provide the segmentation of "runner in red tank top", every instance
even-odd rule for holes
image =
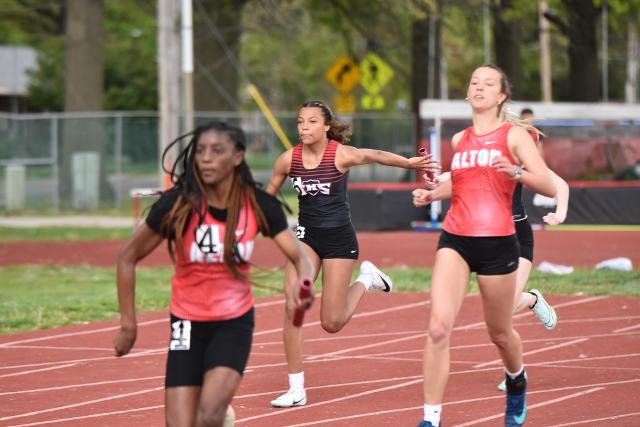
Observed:
[[[551,330],[555,328],[558,318],[554,309],[547,301],[539,290],[535,289],[524,291],[532,267],[534,248],[533,230],[527,218],[522,197],[522,182],[517,182],[512,200],[512,215],[519,248],[519,255],[516,284],[516,292],[513,313],[529,308],[547,330]],[[567,183],[553,171],[548,170],[556,188],[556,209],[542,218],[545,223],[552,225],[557,225],[563,222],[567,215],[569,198],[569,188]],[[414,191],[414,203],[416,207],[424,207],[433,201],[451,197],[436,188],[451,178],[450,172],[446,172],[435,180],[425,179],[425,184],[431,191],[427,191],[422,189]],[[525,127],[536,144],[542,156],[541,134],[531,123],[534,114],[531,109],[522,109],[519,120],[510,114],[506,116],[507,121],[514,125]],[[506,392],[506,379],[499,382],[497,389]],[[450,184],[443,184],[450,189]]]
[[[474,69],[467,91],[467,100],[472,108],[473,126],[455,135],[451,140],[455,155],[451,166],[453,178],[437,188],[430,197],[452,194],[452,204],[445,220],[436,255],[431,285],[431,307],[427,340],[425,347],[423,365],[425,406],[421,427],[435,427],[440,425],[441,407],[449,370],[449,346],[452,329],[470,281],[471,272],[476,272],[482,298],[487,329],[503,360],[507,385],[507,398],[505,414],[505,426],[523,425],[526,415],[526,377],[523,366],[521,341],[512,324],[513,299],[516,287],[516,270],[518,266],[518,248],[511,213],[511,199],[516,180],[539,193],[553,197],[556,191],[544,161],[524,127],[506,125],[502,107],[512,94],[504,71],[490,64]],[[424,202],[427,190],[416,190],[413,197],[416,204]]]
[[[245,160],[245,137],[241,129],[219,122],[211,122],[174,141],[163,153],[163,161],[173,147],[187,137],[192,137],[169,171],[175,188],[162,192],[145,220],[120,252],[117,265],[117,286],[122,325],[113,340],[117,357],[127,354],[135,343],[137,332],[135,309],[135,271],[137,263],[167,239],[176,269],[172,280],[170,337],[165,380],[165,413],[167,425],[222,425],[228,406],[240,383],[250,352],[254,323],[253,299],[249,280],[251,251],[258,231],[271,238],[292,263],[296,284],[311,276],[313,266],[288,227],[284,212],[276,199],[257,189]],[[291,303],[300,308],[306,307],[311,301],[297,298]]]

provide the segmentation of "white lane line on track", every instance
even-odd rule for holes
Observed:
[[[61,350],[78,351],[92,351],[109,352],[113,353],[114,351],[113,347],[80,347],[58,346],[41,346],[35,345],[31,346],[27,345],[13,345],[15,346],[4,347],[0,348],[0,350],[15,349],[26,349],[49,350],[53,350],[57,351]]]
[[[590,394],[605,389],[605,387],[596,387],[590,389],[553,399],[541,402],[531,405],[527,405],[527,411],[540,407],[545,406],[556,403]],[[454,427],[465,427],[483,423],[485,422],[504,417],[504,412],[501,413],[460,424],[455,425]]]
[[[367,380],[344,383],[323,385],[321,386],[317,386],[305,387],[306,390],[316,390],[329,388],[350,386],[359,385],[367,385],[386,382],[397,381],[413,380],[422,378],[422,375],[414,375],[412,376],[398,377],[381,379],[373,380]],[[281,393],[288,390],[276,390],[272,391],[257,393],[234,396],[234,400],[239,399],[272,395],[277,393]]]
[[[0,378],[4,378],[13,377],[31,374],[60,369],[66,368],[78,365],[78,363],[65,363],[67,364],[52,366],[45,368],[22,371],[6,374],[0,375]]]
[[[522,353],[522,356],[526,356],[543,352],[549,351],[560,348],[573,345],[581,342],[588,341],[588,338],[581,338],[570,341],[554,345],[548,346]],[[478,368],[502,363],[502,359],[494,359],[494,360],[477,364],[473,367]]]
[[[72,337],[96,333],[113,331],[117,330],[120,326],[114,326],[73,332],[56,334],[14,341],[0,343],[0,348],[4,347],[8,347],[15,344],[20,344],[43,341],[52,339]],[[168,319],[161,319],[146,321],[138,323],[138,326],[148,326],[163,322],[168,322]]]
[[[117,358],[114,356],[105,356],[103,357],[87,358],[47,362],[35,363],[20,365],[12,365],[0,367],[0,370],[14,369],[17,368],[25,368],[41,366],[50,366],[71,363],[75,363],[73,364],[108,360],[109,361]],[[159,354],[164,355],[166,348],[162,348],[160,349],[146,350],[132,353],[124,356],[126,359],[157,355]]]
[[[372,394],[391,390],[408,386],[422,382],[422,378],[418,378],[418,379],[406,381],[398,384],[393,385],[370,390],[363,392],[319,402],[310,404],[300,407],[278,410],[264,414],[249,417],[242,419],[236,420],[236,424],[249,421],[256,419],[261,419],[296,410],[301,410],[305,409],[337,402],[341,401],[369,395]]]
[[[60,386],[50,387],[38,389],[31,389],[21,390],[6,392],[0,392],[0,396],[9,395],[32,393],[52,391],[62,390],[72,388],[74,389],[84,387],[99,386],[111,384],[115,384],[150,380],[154,380],[165,379],[164,375],[145,377],[130,379],[112,380],[88,383],[72,384],[64,386]]]
[[[102,413],[81,416],[73,417],[51,420],[36,422],[25,424],[13,425],[9,427],[29,427],[42,425],[72,421],[82,420],[101,417],[115,415],[159,409],[164,408],[164,405],[157,405],[155,406],[151,406],[118,411],[113,411]]]
[[[385,341],[381,341],[367,346],[361,346],[349,348],[334,352],[311,356],[304,360],[313,360],[338,354],[342,354],[357,350],[390,344],[393,343],[398,342],[398,340],[389,340]],[[587,303],[597,301],[608,297],[590,297],[582,300],[572,301],[562,304],[562,306],[567,306]],[[473,329],[477,327],[485,325],[484,320],[480,322],[475,322],[470,324],[458,326],[453,328],[453,331],[459,331]],[[408,337],[402,340],[414,339],[426,336],[426,332]],[[526,312],[514,316],[514,318],[522,317],[530,314]],[[468,294],[464,298],[475,296],[477,296],[477,293],[472,295]],[[492,361],[491,363],[496,363]]]
[[[638,325],[635,325],[623,328],[618,329],[613,331],[615,333],[626,332],[631,330],[638,329],[640,328],[640,324],[636,324]]]
[[[560,424],[555,424],[554,427],[563,427],[584,424],[600,425],[600,422],[605,421],[610,421],[617,420],[629,417],[640,417],[640,412],[634,412],[632,413],[621,414],[613,415],[608,417],[600,418],[596,418]],[[640,425],[640,419],[637,423],[633,423],[636,425]]]
[[[419,301],[421,302],[407,304],[398,306],[394,306],[390,308],[381,309],[372,311],[367,311],[354,314],[351,318],[360,318],[382,314],[402,310],[413,308],[421,306],[428,305],[431,301]],[[282,333],[282,327],[281,327],[271,329],[257,332],[254,332],[254,337],[274,333]],[[301,326],[304,328],[315,326],[318,326],[322,323],[319,321],[312,322],[306,322]]]
[[[164,386],[160,387],[155,387],[134,392],[112,395],[108,397],[86,401],[50,408],[47,409],[9,416],[4,417],[0,417],[0,421],[8,420],[25,417],[67,409],[113,400],[142,394],[162,390],[164,390]]]
[[[327,334],[325,337],[304,339],[304,343],[347,340],[368,338],[388,336],[409,335],[419,333],[424,333],[424,331],[418,330],[413,330],[409,331],[405,330],[406,331],[378,333],[373,333],[355,334],[345,335]],[[266,346],[275,345],[282,346],[282,340],[278,340],[276,341],[254,342],[254,346]]]
[[[364,413],[350,416],[321,420],[295,425],[289,425],[289,427],[298,427],[332,422],[350,419],[366,417],[377,415],[414,410],[422,410],[422,405],[419,406],[400,408],[382,411]],[[640,379],[633,379],[631,380],[625,380],[621,381],[581,385],[533,391],[528,393],[528,395],[535,395],[547,393],[564,392],[568,390],[578,390],[588,388],[603,388],[607,386],[614,386],[632,383],[639,383]],[[447,407],[454,405],[487,401],[497,399],[504,400],[504,394],[493,394],[493,395],[448,402],[443,405]],[[466,373],[473,373],[479,371],[469,370],[471,371],[455,372],[455,374]],[[303,410],[306,406],[295,408],[288,408],[295,410]],[[249,419],[240,419],[236,422],[242,422]],[[262,416],[257,416],[252,418],[253,419]],[[319,401],[316,405],[322,404]],[[582,390],[581,394],[585,394]]]

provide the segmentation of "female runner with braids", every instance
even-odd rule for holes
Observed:
[[[313,271],[309,260],[287,225],[286,217],[276,199],[255,187],[251,173],[245,161],[245,137],[241,129],[219,122],[214,122],[199,127],[193,132],[177,139],[163,152],[163,162],[170,148],[187,137],[191,137],[170,173],[174,187],[161,193],[160,199],[152,206],[149,214],[120,252],[117,265],[117,285],[122,325],[113,340],[117,357],[127,354],[135,343],[137,332],[135,308],[135,266],[166,239],[176,269],[172,279],[170,336],[165,381],[165,413],[167,426],[187,426],[222,425],[227,408],[239,385],[249,356],[254,326],[254,302],[249,279],[250,267],[249,262],[257,233],[271,237],[292,264],[293,281],[299,284],[301,279],[311,277]],[[310,302],[292,298],[291,305],[302,307]]]
[[[433,191],[441,191],[450,185],[451,206],[446,216],[437,249],[431,284],[431,308],[423,361],[424,389],[424,412],[420,427],[440,427],[442,401],[449,374],[450,356],[450,336],[469,284],[472,271],[476,273],[483,305],[485,322],[491,339],[496,346],[504,365],[507,390],[504,422],[506,427],[522,425],[526,418],[526,375],[524,369],[520,337],[513,327],[512,320],[519,253],[515,227],[511,214],[511,202],[516,183],[520,182],[537,192],[551,197],[555,196],[556,190],[545,163],[526,129],[507,122],[501,108],[511,95],[508,79],[502,70],[493,65],[483,65],[473,71],[467,91],[467,98],[472,110],[472,126],[454,135],[452,139],[453,157],[451,165],[451,180]],[[413,195],[415,200],[425,190],[416,190]]]
[[[408,159],[402,156],[381,150],[360,149],[344,144],[349,141],[350,125],[335,120],[329,107],[321,101],[311,101],[301,105],[298,111],[297,126],[300,143],[285,152],[276,160],[272,177],[267,188],[268,193],[275,194],[280,190],[287,176],[291,178],[294,189],[298,192],[299,214],[296,234],[314,265],[312,280],[323,270],[321,307],[320,314],[322,327],[328,332],[335,333],[341,330],[351,318],[365,292],[371,290],[392,291],[392,280],[368,261],[362,262],[359,275],[354,283],[349,283],[359,254],[359,249],[355,231],[351,223],[346,194],[348,172],[351,167],[374,163],[423,171],[435,171],[438,167],[438,162],[422,155]],[[277,407],[289,407],[305,405],[307,401],[302,360],[303,341],[301,328],[294,327],[292,322],[296,303],[296,277],[293,265],[288,263],[285,274],[285,291],[286,303],[283,336],[289,375],[289,390],[270,403]]]

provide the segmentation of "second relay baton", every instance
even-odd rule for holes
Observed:
[[[422,147],[424,148],[419,148],[418,153],[419,155],[427,157],[429,154],[426,148]],[[430,172],[424,172],[431,181],[435,179],[435,175],[433,172],[429,171]]]
[[[303,279],[300,288],[299,295],[300,299],[308,298],[311,294],[312,284],[311,280],[307,279]],[[301,326],[303,322],[306,308],[296,309],[293,320],[293,325],[297,327]]]

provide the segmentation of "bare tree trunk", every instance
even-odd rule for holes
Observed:
[[[558,16],[550,12],[545,13],[545,17],[555,25],[568,38],[570,101],[589,102],[598,101],[600,94],[600,80],[598,70],[598,58],[596,30],[600,8],[596,7],[593,1],[579,0],[562,0],[569,18],[567,23]]]
[[[549,22],[545,19],[544,15],[548,10],[548,5],[545,0],[541,0],[539,4],[538,19],[539,24],[540,64],[540,70],[542,94],[542,102],[552,102],[552,83],[551,64],[550,41],[550,37]]]
[[[520,48],[521,42],[521,22],[516,19],[507,17],[512,8],[512,0],[503,0],[499,2],[492,1],[493,28],[494,50],[495,54],[496,64],[504,70],[512,84],[513,97],[517,99],[521,99],[523,94],[523,78],[521,52]]]
[[[239,59],[240,38],[242,34],[242,10],[248,0],[195,0],[194,5],[193,27],[194,47],[194,110],[199,111],[234,111],[238,109],[238,93],[239,75],[242,71]]]
[[[102,27],[103,13],[103,0],[68,0],[66,11],[65,52],[65,112],[103,111],[104,76],[103,31]],[[94,152],[100,155],[99,193],[101,201],[113,197],[113,188],[108,184],[105,163],[107,155],[107,141],[105,133],[106,124],[103,119],[87,118],[83,119],[69,119],[62,123],[61,160],[60,195],[67,202],[72,194],[72,155],[77,152]]]
[[[598,55],[596,31],[599,13],[599,9],[595,7],[593,1],[575,0],[564,0],[569,12],[569,42],[571,97],[571,101],[593,102],[598,101],[600,96],[598,65]]]

